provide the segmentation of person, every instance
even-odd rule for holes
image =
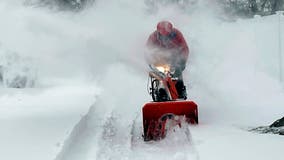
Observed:
[[[178,29],[174,28],[172,23],[168,21],[162,21],[157,24],[157,28],[149,37],[147,41],[147,45],[148,51],[146,57],[148,64],[170,64],[170,66],[174,68],[175,71],[174,76],[179,78],[176,84],[177,91],[179,95],[179,98],[183,98],[186,99],[186,90],[184,85],[182,76],[182,72],[185,69],[187,60],[188,60],[189,50],[188,46],[182,34]]]

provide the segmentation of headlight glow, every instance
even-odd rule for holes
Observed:
[[[168,65],[164,65],[162,66],[156,66],[157,70],[159,70],[161,72],[165,73],[170,71],[170,67]]]

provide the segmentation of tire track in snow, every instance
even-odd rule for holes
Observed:
[[[97,140],[99,138],[102,128],[103,124],[103,120],[105,116],[105,114],[103,114],[98,106],[99,102],[91,106],[87,114],[83,117],[82,118],[74,128],[72,132],[68,138],[64,143],[64,145],[61,151],[57,156],[55,160],[76,160],[81,159],[83,160],[88,159],[90,153],[93,153],[93,150],[97,148],[98,145]]]
[[[120,118],[124,115],[117,114],[117,112],[112,112],[106,119],[103,126],[103,130],[102,132],[98,143],[100,147],[98,150],[96,159],[106,159],[110,160],[125,159],[132,159],[129,157],[131,152],[130,148],[131,136],[130,131],[131,133],[131,120],[126,123],[124,123],[128,121],[124,121]]]

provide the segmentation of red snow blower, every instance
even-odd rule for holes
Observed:
[[[170,126],[167,124],[172,124],[181,126],[181,120],[184,119],[189,123],[194,124],[198,124],[198,111],[197,104],[192,101],[185,100],[187,96],[180,96],[179,86],[180,82],[184,88],[183,82],[180,77],[175,77],[174,70],[168,65],[164,65],[158,66],[150,65],[149,80],[149,89],[148,91],[152,97],[153,101],[145,104],[142,110],[143,116],[143,124],[144,134],[143,132],[144,141],[159,140],[165,137],[168,129],[174,126]]]

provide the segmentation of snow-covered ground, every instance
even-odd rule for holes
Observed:
[[[88,107],[92,104],[95,99],[96,93],[100,93],[91,82],[84,84],[80,83],[73,83],[69,85],[65,85],[55,86],[48,88],[18,89],[13,89],[1,88],[0,99],[0,122],[1,126],[0,131],[0,139],[1,143],[0,148],[0,155],[1,159],[13,160],[20,159],[53,159],[60,149],[63,144],[64,139],[68,137],[75,123],[88,111]]]
[[[97,0],[95,5],[79,13],[65,12],[56,12],[49,9],[22,5],[24,1],[11,0],[0,3],[0,57],[10,53],[15,53],[21,57],[30,59],[34,64],[29,66],[36,76],[34,88],[17,89],[5,88],[0,82],[0,159],[11,160],[25,159],[46,160],[133,159],[199,159],[203,160],[212,159],[250,160],[255,159],[282,159],[283,137],[276,135],[267,135],[248,132],[247,128],[270,124],[284,115],[284,98],[283,86],[280,82],[279,48],[284,53],[284,45],[279,47],[279,15],[229,22],[225,22],[217,18],[212,5],[202,1],[185,11],[172,6],[162,7],[155,13],[149,13],[143,1],[119,0]],[[185,140],[182,131],[169,135],[164,141],[145,143],[138,137],[133,144],[133,135],[138,136],[142,126],[140,110],[143,104],[151,100],[146,90],[147,80],[147,71],[143,56],[145,42],[148,36],[155,28],[156,23],[164,18],[170,20],[183,32],[191,50],[189,63],[184,75],[188,87],[189,97],[199,105],[199,113],[200,125],[190,127],[190,141]],[[284,26],[284,16],[281,16],[280,28]],[[284,30],[280,34],[280,39],[284,39]]]

